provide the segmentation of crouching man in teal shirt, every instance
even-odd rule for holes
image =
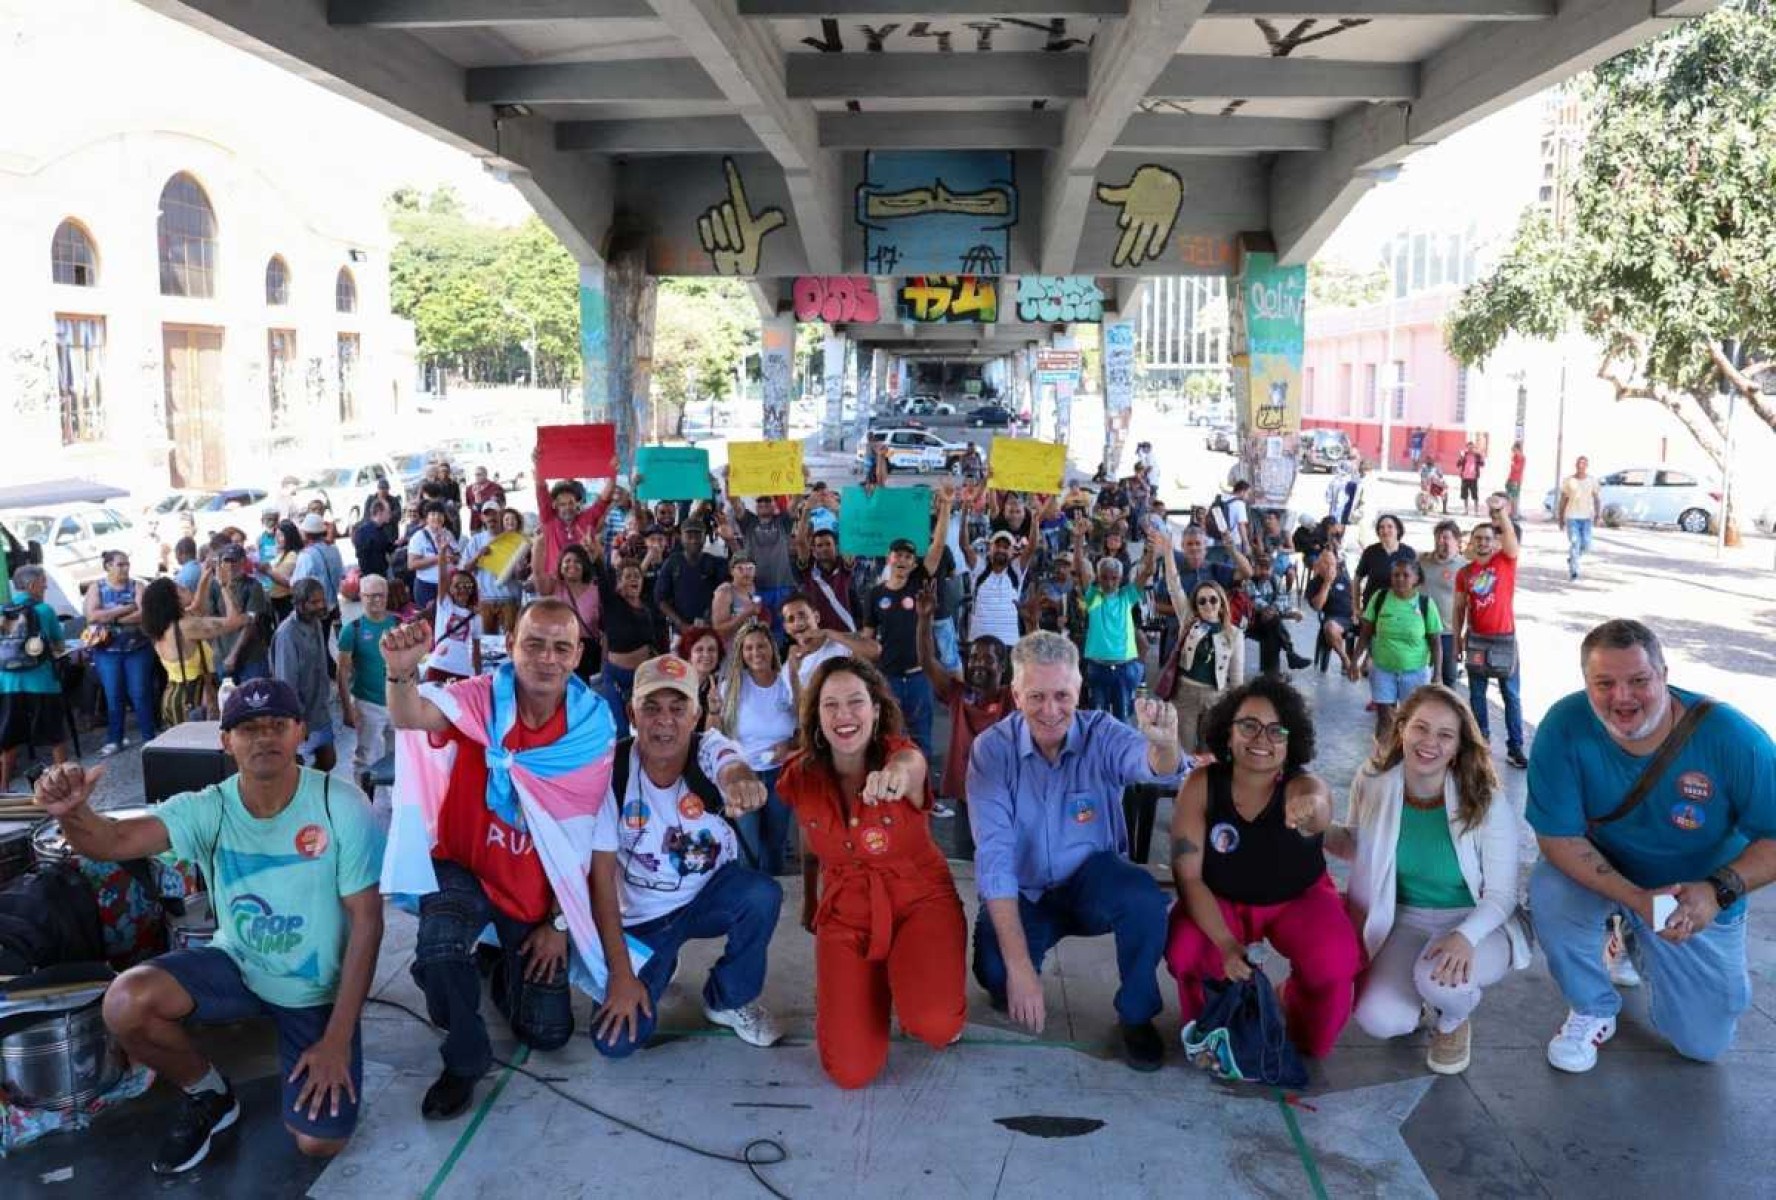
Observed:
[[[348,783],[300,766],[295,755],[306,733],[297,694],[283,681],[259,678],[234,690],[221,716],[222,741],[240,773],[219,785],[172,797],[147,816],[118,820],[94,812],[87,804],[104,770],[57,765],[36,784],[36,803],[58,819],[72,849],[90,858],[117,862],[171,851],[202,869],[219,926],[211,946],[170,952],[126,972],[109,986],[103,1018],[128,1054],[184,1090],[185,1100],[152,1165],[156,1174],[184,1173],[205,1159],[215,1136],[235,1124],[241,1111],[231,1086],[195,1047],[184,1025],[269,1018],[278,1030],[283,1119],[304,1154],[330,1158],[345,1147],[357,1121],[362,1072],[359,1019],[370,986],[384,927],[378,884],[384,842],[364,795]]]

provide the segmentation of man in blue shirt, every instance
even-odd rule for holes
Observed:
[[[1569,1014],[1546,1051],[1553,1067],[1579,1073],[1595,1066],[1598,1048],[1614,1034],[1621,1002],[1602,956],[1608,920],[1620,915],[1629,930],[1639,973],[1649,981],[1649,1016],[1654,1027],[1684,1057],[1712,1062],[1730,1047],[1738,1017],[1751,1003],[1746,956],[1746,894],[1776,879],[1776,743],[1742,712],[1670,686],[1660,644],[1651,630],[1635,620],[1610,620],[1590,631],[1580,649],[1586,689],[1557,701],[1540,726],[1529,766],[1529,819],[1545,856],[1530,877],[1531,914],[1552,973],[1569,1005]],[[1688,713],[1712,703],[1632,808],[1623,807]]]
[[[1153,877],[1126,859],[1128,836],[1120,798],[1126,785],[1173,775],[1181,766],[1175,714],[1166,702],[1145,699],[1137,704],[1138,730],[1104,712],[1076,712],[1081,681],[1077,648],[1062,635],[1042,630],[1023,637],[1012,651],[1012,694],[1019,711],[978,735],[971,754],[967,788],[982,912],[976,924],[974,972],[979,983],[1013,1019],[1039,1033],[1045,1021],[1044,994],[1037,970],[1047,951],[1064,936],[1114,933],[1121,984],[1115,997],[1127,1062],[1137,1070],[1158,1070],[1164,1046],[1152,1021],[1163,1005],[1155,976],[1166,933],[1166,903]]]
[[[53,608],[46,601],[48,575],[40,565],[23,565],[12,572],[10,600],[0,618],[0,792],[5,790],[13,776],[19,751],[26,746],[50,750],[56,765],[68,760],[67,722],[54,660],[64,646],[63,628]]]

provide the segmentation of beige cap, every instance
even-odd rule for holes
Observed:
[[[698,676],[691,664],[683,658],[668,654],[646,660],[635,672],[632,693],[633,702],[638,703],[653,692],[664,689],[676,690],[694,702],[699,702]]]

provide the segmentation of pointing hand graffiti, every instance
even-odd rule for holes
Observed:
[[[724,158],[723,164],[728,186],[728,198],[712,207],[698,218],[698,232],[701,245],[711,257],[715,273],[723,276],[752,275],[758,271],[762,242],[767,235],[786,224],[787,218],[780,208],[773,207],[754,213],[747,198],[744,183],[732,158]]]
[[[1137,267],[1160,258],[1172,233],[1182,203],[1183,187],[1181,178],[1169,169],[1149,164],[1138,168],[1126,184],[1119,186],[1100,184],[1096,190],[1097,199],[1107,204],[1120,207],[1117,223],[1122,232],[1112,258],[1113,265],[1122,268]]]

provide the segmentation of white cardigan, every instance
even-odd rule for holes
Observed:
[[[1382,772],[1366,765],[1352,782],[1349,829],[1356,846],[1346,901],[1354,924],[1361,932],[1365,950],[1372,960],[1393,928],[1396,905],[1396,858],[1404,795],[1403,764]],[[1502,796],[1495,796],[1479,831],[1468,831],[1458,818],[1459,793],[1453,772],[1446,779],[1444,794],[1449,830],[1464,881],[1478,903],[1457,928],[1476,948],[1489,933],[1503,926],[1510,944],[1512,969],[1523,969],[1530,964],[1530,946],[1517,914],[1518,832],[1515,814]]]

